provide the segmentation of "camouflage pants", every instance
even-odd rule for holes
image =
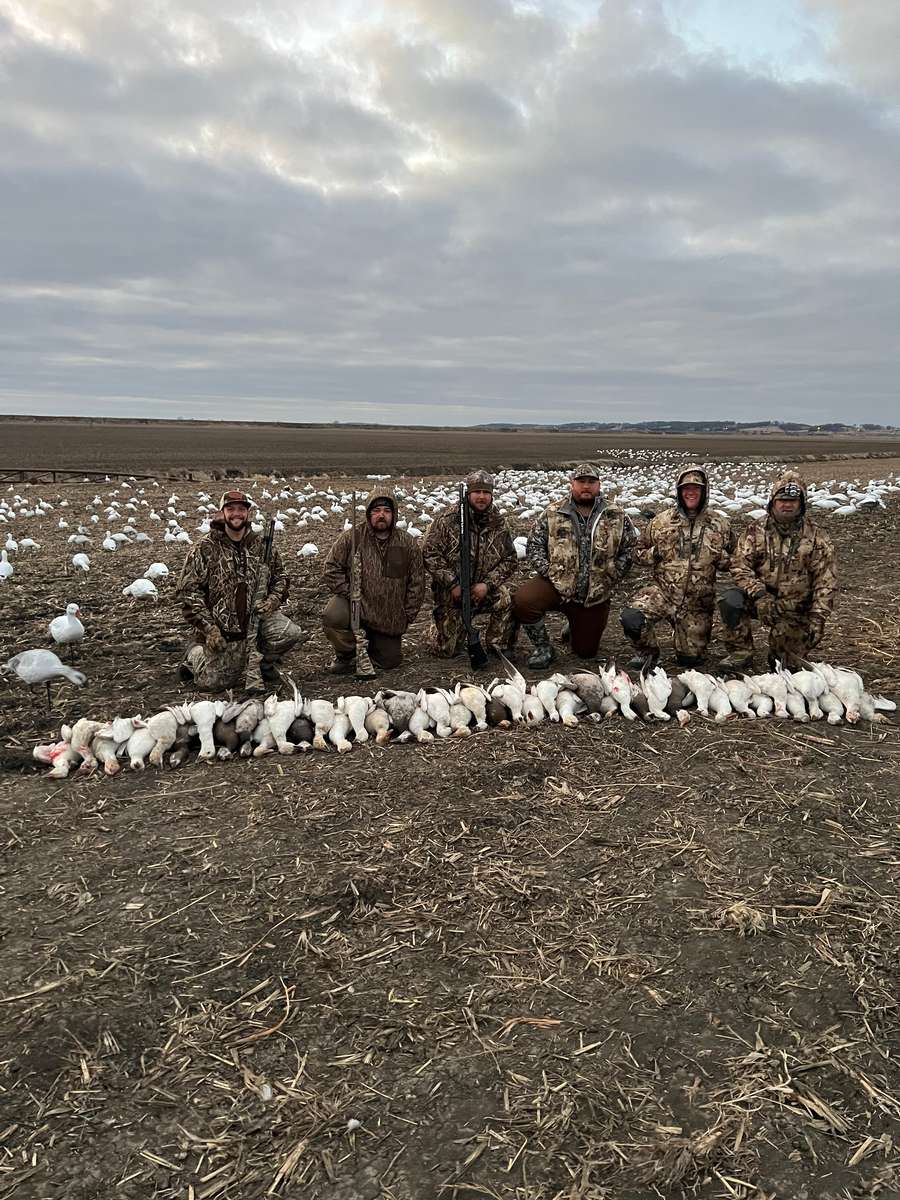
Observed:
[[[636,643],[639,650],[644,653],[653,653],[659,650],[655,626],[664,620],[673,626],[673,638],[676,655],[686,658],[703,658],[710,640],[713,621],[714,603],[712,599],[707,603],[687,602],[677,611],[669,603],[658,586],[650,585],[631,600],[630,607],[637,609],[645,616],[645,622]]]
[[[450,590],[433,588],[433,610],[434,628],[430,637],[430,649],[437,657],[453,657],[465,649],[465,632],[463,624],[461,605],[452,601]],[[485,638],[487,644],[507,649],[511,644],[515,629],[511,589],[503,584],[482,604],[473,608],[473,618],[483,614],[489,614]]]
[[[223,691],[244,686],[249,644],[245,641],[227,642],[220,651],[212,651],[203,643],[194,644],[188,651],[185,662],[192,673],[196,686],[202,690]],[[300,628],[279,610],[260,620],[257,638],[257,647],[262,657],[262,673],[264,679],[275,679],[275,671],[282,657],[304,637]]]
[[[813,645],[813,634],[808,615],[801,612],[779,614],[773,625],[769,626],[759,620],[755,605],[749,597],[745,597],[745,608],[736,625],[723,624],[722,639],[729,652],[754,652],[752,619],[756,619],[764,630],[768,630],[768,656],[771,664],[777,659],[788,669],[796,669],[801,666],[801,660],[806,660]]]

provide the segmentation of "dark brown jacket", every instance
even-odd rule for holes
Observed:
[[[396,528],[397,508],[393,493],[381,487],[371,492],[366,505],[366,519],[357,519],[357,534],[361,564],[360,589],[362,623],[375,631],[394,636],[404,633],[419,611],[424,597],[425,577],[422,554],[415,540],[403,531]],[[352,530],[340,534],[332,546],[324,565],[324,581],[330,593],[349,598]],[[376,537],[368,520],[368,513],[375,500],[383,497],[389,501],[394,513],[394,526],[389,537],[383,540]]]

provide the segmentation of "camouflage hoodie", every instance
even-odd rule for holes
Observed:
[[[357,536],[361,566],[360,585],[360,615],[362,623],[378,632],[393,636],[402,635],[418,613],[424,597],[425,579],[422,554],[415,540],[405,532],[396,528],[397,506],[393,493],[381,486],[371,492],[366,503],[366,520],[357,519]],[[349,598],[352,531],[348,530],[340,534],[332,546],[324,565],[324,582],[331,593]],[[381,498],[387,499],[393,511],[395,523],[387,539],[377,538],[368,520],[368,514],[375,501]]]
[[[212,520],[209,533],[190,550],[183,566],[176,589],[176,598],[181,603],[184,619],[204,638],[215,624],[231,641],[247,636],[248,608],[262,564],[262,536],[249,529],[241,541],[235,543],[226,534],[223,520],[219,517]],[[276,596],[281,604],[287,599],[289,582],[280,554],[273,546],[266,596]]]
[[[732,560],[731,571],[735,584],[756,600],[768,592],[779,600],[782,614],[797,613],[827,618],[833,607],[837,581],[835,550],[831,538],[806,515],[806,487],[799,475],[789,470],[772,485],[766,518],[750,523],[739,539]],[[801,491],[801,512],[795,520],[787,524],[777,522],[773,514],[773,501],[778,491],[788,483],[797,484]]]
[[[505,518],[492,506],[482,515],[472,510],[471,533],[471,581],[473,585],[482,581],[488,585],[490,594],[509,580],[517,569],[517,555]],[[458,502],[438,516],[431,524],[423,544],[423,555],[426,568],[432,578],[432,589],[435,594],[448,591],[459,582],[460,542],[460,507]]]
[[[692,463],[680,473],[676,481],[677,505],[659,512],[643,530],[634,553],[635,561],[652,569],[654,581],[674,611],[686,606],[711,607],[714,601],[716,573],[727,569],[735,540],[730,521],[725,516],[708,510],[708,476],[702,467]],[[698,474],[702,479],[702,495],[698,511],[691,516],[683,507],[678,489],[688,474]]]

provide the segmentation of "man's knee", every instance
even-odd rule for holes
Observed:
[[[369,635],[369,651],[375,665],[384,670],[390,670],[400,666],[402,662],[402,638],[381,634]]]
[[[740,588],[729,588],[723,594],[719,602],[719,613],[724,624],[731,629],[736,629],[747,612],[747,596]]]
[[[515,620],[521,624],[531,624],[541,619],[546,612],[559,609],[560,597],[555,587],[549,580],[537,576],[526,581],[517,588],[512,598]]]
[[[632,607],[628,607],[623,609],[620,615],[620,620],[626,636],[633,640],[638,640],[643,632],[646,624],[646,616],[640,609]]]
[[[346,630],[350,628],[350,605],[345,597],[334,595],[328,600],[321,614],[321,620],[325,629]]]
[[[276,612],[263,619],[260,625],[259,647],[262,653],[270,656],[285,654],[299,642],[308,639],[300,627],[281,612]]]

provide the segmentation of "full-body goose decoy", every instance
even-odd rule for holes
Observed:
[[[67,606],[64,614],[55,618],[49,623],[48,630],[52,638],[58,645],[75,647],[83,640],[85,631],[82,623],[78,618],[80,610],[77,604],[71,602]]]
[[[48,650],[40,649],[31,649],[15,655],[6,662],[2,669],[7,672],[12,672],[23,682],[30,686],[46,684],[48,711],[51,707],[51,686],[54,681],[65,679],[79,687],[83,686],[86,681],[86,675],[62,663],[56,654]]]

